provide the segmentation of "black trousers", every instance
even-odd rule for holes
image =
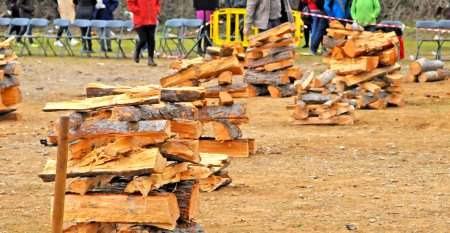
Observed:
[[[138,35],[139,39],[139,40],[136,46],[136,53],[139,54],[142,49],[147,45],[148,54],[148,58],[149,57],[153,58],[154,54],[155,46],[155,35],[156,25],[145,25],[140,27],[136,28],[136,31]]]
[[[86,39],[82,39],[83,50],[92,50],[92,43],[91,39]],[[88,36],[90,38],[90,28],[86,27],[82,27],[80,28],[82,36],[85,37],[83,36]]]
[[[57,33],[57,37],[58,37],[57,39],[58,41],[64,32],[65,31],[66,31],[69,38],[70,40],[70,32],[68,27],[60,27]]]
[[[269,30],[278,26],[282,24],[281,23],[280,19],[276,19],[274,20],[270,20],[268,21],[268,25],[266,29],[259,29],[259,33]]]

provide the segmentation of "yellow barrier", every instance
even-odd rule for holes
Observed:
[[[210,32],[211,38],[214,44],[219,45],[228,44],[232,45],[237,42],[242,42],[244,47],[248,47],[248,36],[243,34],[243,41],[240,35],[246,22],[246,8],[226,8],[215,11],[211,16],[210,24],[211,22]],[[297,28],[295,35],[299,37],[299,38],[303,38],[303,33],[301,29],[303,25],[303,21],[301,19],[301,14],[297,11],[293,11],[293,14]],[[253,27],[251,33],[255,35],[258,34],[258,29]],[[234,25],[233,36],[232,34],[232,16],[234,16]],[[243,24],[239,24],[241,19],[243,20]],[[297,46],[300,42],[300,39],[297,43]]]

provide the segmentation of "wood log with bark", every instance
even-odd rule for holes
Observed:
[[[283,98],[292,96],[297,93],[296,92],[295,87],[294,87],[290,85],[283,85],[279,86],[271,85],[267,87],[271,97],[276,98]]]
[[[242,137],[242,133],[239,127],[232,125],[229,121],[225,120],[217,120],[219,121],[212,122],[214,133],[214,138],[218,141],[227,141],[234,140],[238,139]]]
[[[212,86],[206,87],[206,98],[219,98],[219,93],[222,92],[226,92],[230,94],[232,98],[247,98],[248,96],[248,85],[244,83],[238,83],[240,84],[222,85]]]
[[[217,141],[213,138],[201,138],[199,144],[199,149],[201,153],[218,154],[225,154],[231,157],[247,157],[255,152],[253,149],[257,147],[254,146],[255,141],[252,139],[241,139],[230,141]]]
[[[249,97],[264,96],[269,94],[268,87],[268,85],[263,84],[259,84],[257,85],[249,85],[248,88]]]
[[[256,72],[251,70],[247,70],[244,77],[244,82],[248,84],[252,84],[253,85],[258,84],[277,85],[275,86],[284,85],[290,83],[290,77],[288,76],[286,71],[282,70],[283,71],[269,72]]]
[[[288,33],[294,32],[296,29],[296,25],[293,23],[288,22],[283,24],[254,36],[249,39],[249,44],[251,47],[255,47],[258,42],[264,41],[268,39],[268,38],[272,36],[276,36]]]
[[[345,53],[348,57],[355,58],[362,55],[367,55],[374,52],[383,50],[394,47],[394,45],[398,43],[398,38],[395,32],[385,33],[379,32],[381,33],[374,33],[367,35],[355,35],[348,39],[344,47],[343,48]]]
[[[409,66],[410,70],[413,75],[418,75],[424,72],[433,71],[435,71],[439,69],[443,69],[444,65],[442,61],[438,60],[429,60],[425,58],[422,58],[410,63]]]

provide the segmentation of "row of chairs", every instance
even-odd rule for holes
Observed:
[[[191,40],[195,43],[197,41],[200,34],[203,23],[203,21],[199,19],[194,19],[176,18],[174,19],[170,19],[165,22],[161,37],[159,38],[160,48],[163,51],[161,52],[173,55],[173,51],[171,50],[168,42],[172,42],[177,49],[179,54],[187,54],[188,50],[185,45],[184,40]],[[193,50],[198,53],[200,53],[200,51]]]
[[[443,53],[444,43],[450,41],[450,20],[441,20],[439,21],[416,21],[416,27],[420,30],[416,30],[416,42],[417,50],[416,59],[418,59],[421,54],[420,51],[424,43],[436,43],[437,47],[437,50],[435,55],[435,59],[447,60],[443,58]],[[447,32],[442,31],[447,29]],[[430,29],[432,30],[425,30]]]
[[[100,44],[107,40],[114,41],[117,45],[116,57],[122,56],[127,57],[122,45],[124,41],[131,41],[134,45],[137,39],[134,33],[131,36],[126,34],[127,31],[131,31],[134,27],[132,21],[112,20],[108,21],[102,20],[90,20],[76,19],[71,23],[69,20],[59,19],[54,20],[53,26],[58,27],[62,27],[66,29],[64,33],[59,37],[49,31],[50,24],[47,19],[37,18],[27,19],[29,18],[0,18],[0,26],[7,27],[7,32],[1,37],[6,38],[12,36],[16,36],[20,49],[20,56],[23,56],[25,50],[29,55],[33,55],[30,48],[31,40],[38,48],[38,56],[42,52],[47,56],[49,52],[53,52],[54,56],[58,56],[50,41],[53,40],[59,40],[62,45],[59,55],[67,54],[74,57],[74,52],[70,43],[71,39],[90,40],[96,41]],[[25,33],[17,35],[12,34],[14,28],[26,28]],[[113,36],[107,36],[105,28],[115,32]],[[93,36],[90,32],[95,29],[99,29],[100,34]],[[80,57],[84,54],[90,55],[91,51],[80,50]],[[80,33],[77,35],[73,34],[74,28],[80,28]],[[107,51],[103,51],[99,50],[98,57],[103,53],[107,57]],[[85,34],[81,33],[81,28],[87,29]]]

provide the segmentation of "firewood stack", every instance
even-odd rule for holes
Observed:
[[[251,97],[269,95],[272,97],[279,98],[289,97],[295,94],[295,88],[290,88],[291,84],[302,76],[301,72],[298,68],[294,68],[295,51],[297,38],[292,35],[296,28],[295,24],[287,23],[284,24],[259,34],[249,39],[249,43],[250,47],[247,51],[245,56],[247,68],[244,78],[244,82],[249,84],[249,94]]]
[[[228,156],[224,154],[209,154],[199,152],[199,139],[202,132],[202,124],[198,119],[201,112],[191,103],[205,98],[205,88],[172,88],[162,89],[158,86],[116,87],[97,84],[90,84],[87,90],[88,99],[47,104],[43,111],[59,111],[74,110],[70,115],[69,140],[72,141],[69,147],[68,178],[72,179],[68,184],[65,203],[64,221],[77,223],[63,232],[143,232],[160,232],[164,229],[191,232],[204,232],[194,221],[199,212],[199,190],[212,191],[232,182],[224,168],[229,165]],[[55,180],[56,160],[50,158],[40,176],[47,183]],[[58,125],[56,121],[49,131],[49,139],[51,143],[57,142]],[[107,231],[101,229],[112,229]]]
[[[360,31],[353,31],[349,29],[349,23],[346,28],[337,21],[331,21],[329,30],[327,29],[328,34],[327,45],[333,44],[330,57],[324,57],[324,62],[327,63],[329,69],[336,72],[337,76],[335,81],[343,91],[345,98],[358,100],[358,108],[380,109],[384,109],[388,106],[403,106],[405,103],[402,93],[402,75],[396,73],[401,67],[397,62],[398,56],[398,52],[395,45],[399,42],[395,32],[384,33],[380,31],[376,33]]]
[[[0,120],[18,120],[20,116],[16,112],[16,105],[21,102],[21,92],[19,87],[20,83],[18,78],[19,72],[19,66],[17,62],[17,57],[14,51],[10,49],[10,44],[14,37],[12,37],[0,43]]]
[[[425,58],[421,58],[409,64],[410,72],[405,81],[410,83],[415,82],[421,82],[419,83],[429,82],[442,81],[450,78],[450,71],[444,69],[444,63],[439,60],[429,60]]]
[[[357,104],[356,100],[348,99],[344,97],[344,93],[336,81],[336,72],[328,70],[316,77],[314,77],[314,72],[310,71],[306,72],[302,79],[295,81],[294,85],[297,89],[298,95],[294,98],[295,102],[294,106],[287,108],[295,110],[291,117],[293,118],[292,125],[351,125],[355,123],[354,113],[355,107]]]
[[[242,65],[246,66],[245,59],[245,49],[242,44],[241,42],[235,42],[232,46],[227,44],[223,44],[221,47],[211,46],[207,47],[206,52],[206,57],[205,55],[206,60],[214,60],[223,57],[233,56],[231,55],[237,56],[239,60]]]
[[[244,68],[240,63],[235,49],[228,46],[223,46],[215,59],[208,61],[203,61],[192,64],[195,59],[178,61],[174,63],[186,64],[190,64],[185,66],[171,65],[172,68],[179,67],[169,71],[165,76],[160,79],[161,85],[166,88],[177,86],[180,87],[186,86],[197,87],[203,84],[206,92],[204,100],[195,101],[193,104],[198,108],[199,113],[196,119],[203,123],[203,132],[200,142],[200,152],[216,154],[226,154],[230,157],[247,157],[256,151],[254,139],[243,139],[241,130],[238,125],[248,122],[247,109],[247,104],[240,99],[248,98],[248,85],[244,83],[234,83],[238,78],[237,76],[243,74]],[[209,48],[210,53],[213,48]]]

